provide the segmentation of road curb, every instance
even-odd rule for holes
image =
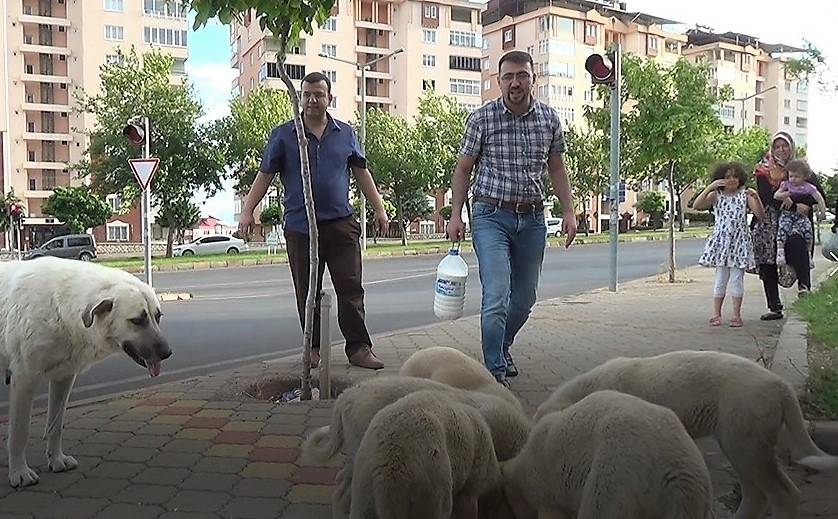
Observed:
[[[287,264],[287,257],[278,257],[276,258],[242,259],[211,261],[201,261],[164,265],[152,265],[151,272],[166,272],[177,271],[262,266],[278,264]],[[362,258],[367,259],[409,257],[421,255],[443,254],[448,249],[441,247],[433,247],[425,249],[407,249],[400,251],[362,252]],[[660,236],[632,237],[626,236],[619,239],[619,243],[628,243],[648,241],[663,241],[668,239],[667,235]],[[609,239],[577,237],[573,245],[607,244]],[[116,267],[136,275],[143,272],[143,266]],[[564,248],[564,244],[557,242],[553,244],[548,240],[546,247],[551,248]],[[681,238],[682,239],[704,239],[709,236],[709,232],[705,234]],[[473,252],[473,246],[463,246],[459,249],[464,252]]]
[[[157,297],[160,302],[183,301],[192,299],[192,293],[183,293],[165,292],[157,293]]]

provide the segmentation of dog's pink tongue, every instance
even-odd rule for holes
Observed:
[[[151,377],[156,377],[161,373],[162,365],[162,361],[157,361],[151,362],[147,361],[147,365],[148,371]]]

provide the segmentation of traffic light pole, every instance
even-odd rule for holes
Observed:
[[[610,258],[609,269],[609,290],[613,292],[617,291],[617,264],[619,213],[619,198],[620,176],[619,166],[620,162],[620,126],[621,104],[621,51],[619,43],[612,43],[614,75],[615,80],[611,90],[610,153],[610,194],[609,198],[610,208],[609,243]]]
[[[153,287],[152,282],[151,260],[152,262],[151,247],[150,218],[150,201],[149,188],[147,185],[142,191],[142,233],[144,249],[144,266],[145,280],[148,285]],[[143,146],[143,158],[147,159],[150,158],[150,137],[149,118],[144,115],[143,120],[144,139]]]

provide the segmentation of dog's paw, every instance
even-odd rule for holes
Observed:
[[[71,456],[62,453],[50,457],[48,461],[48,466],[51,472],[62,472],[76,468],[78,464],[77,460]]]
[[[39,482],[39,476],[34,470],[24,464],[21,468],[13,468],[9,470],[9,479],[11,486],[16,488],[20,487],[20,488],[33,485]]]

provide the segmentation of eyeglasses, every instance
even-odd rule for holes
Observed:
[[[500,77],[501,81],[506,82],[511,82],[514,80],[518,80],[519,82],[523,82],[527,81],[531,79],[531,73],[524,71],[516,73],[507,73]]]

